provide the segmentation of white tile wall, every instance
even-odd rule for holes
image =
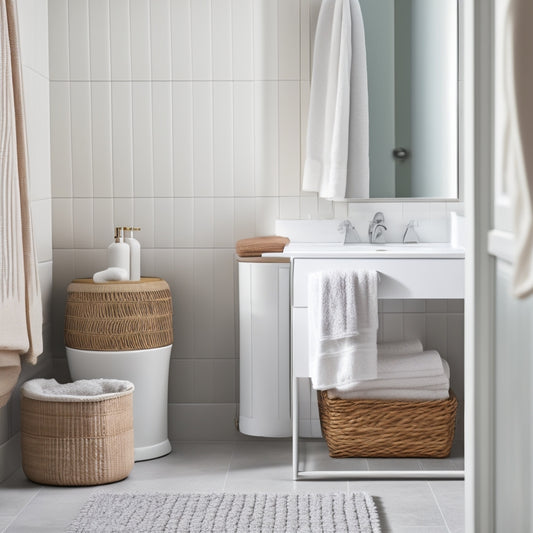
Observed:
[[[304,155],[312,38],[319,6],[318,0],[138,0],[49,0],[51,134],[53,214],[55,346],[61,349],[64,290],[71,278],[105,268],[105,247],[112,239],[113,225],[140,225],[143,273],[167,278],[173,291],[175,338],[171,371],[170,403],[180,404],[170,413],[190,423],[197,408],[185,409],[182,404],[217,404],[227,416],[236,400],[235,282],[233,264],[233,243],[240,238],[273,233],[275,218],[350,218],[364,228],[375,211],[384,210],[389,226],[389,237],[399,241],[403,225],[412,218],[433,219],[451,209],[446,203],[380,203],[345,204],[318,200],[315,194],[300,194],[300,177]],[[441,328],[455,308],[426,315],[426,303],[406,302],[383,312],[382,337],[417,334],[442,345]],[[440,330],[430,334],[428,322]],[[220,377],[214,385],[210,376]]]

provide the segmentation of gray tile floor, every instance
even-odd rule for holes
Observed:
[[[406,533],[464,533],[464,483],[460,481],[291,481],[291,443],[287,440],[259,440],[242,442],[174,443],[172,454],[159,459],[137,463],[129,477],[124,481],[108,485],[95,487],[65,488],[41,486],[28,481],[20,469],[0,486],[0,531],[17,532],[60,532],[74,519],[84,502],[96,491],[129,491],[142,492],[155,491],[178,492],[321,492],[366,491],[374,497],[378,508],[383,532]],[[453,447],[451,458],[441,460],[342,459],[338,460],[329,459],[323,441],[308,440],[302,443],[302,469],[428,469],[463,469],[462,446]]]

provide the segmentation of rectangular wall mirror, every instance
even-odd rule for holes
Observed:
[[[383,199],[400,198],[458,199],[458,93],[459,10],[457,0],[360,0],[364,21],[367,53],[370,127],[370,197]],[[351,198],[350,179],[348,175],[347,198]]]

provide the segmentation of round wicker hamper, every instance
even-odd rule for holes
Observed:
[[[124,381],[126,391],[96,396],[92,399],[83,398],[79,400],[61,401],[35,399],[27,396],[23,386],[21,397],[21,432],[22,466],[27,477],[35,482],[48,485],[77,486],[98,485],[122,480],[128,476],[134,466],[133,401],[133,384]]]
[[[127,282],[94,283],[91,279],[77,279],[70,283],[67,289],[67,299],[65,317],[65,344],[69,347],[83,350],[106,351],[122,351],[151,349],[173,344],[172,311],[172,302],[171,293],[167,282],[159,278],[143,278],[139,281]]]

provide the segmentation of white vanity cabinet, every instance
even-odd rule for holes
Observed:
[[[447,300],[464,298],[464,254],[462,250],[444,247],[439,250],[424,250],[421,246],[416,253],[403,254],[394,248],[389,251],[374,248],[366,252],[354,247],[353,257],[345,248],[337,254],[329,252],[323,258],[316,249],[307,254],[301,253],[291,256],[291,341],[292,387],[291,391],[293,423],[293,479],[311,478],[315,479],[334,478],[372,479],[380,478],[391,479],[462,479],[465,471],[438,470],[426,471],[419,470],[389,471],[299,471],[299,436],[320,437],[320,427],[312,424],[310,418],[315,390],[307,397],[300,382],[309,378],[307,283],[309,275],[314,272],[324,270],[373,269],[379,273],[378,297],[384,299],[432,299]]]
[[[292,258],[292,287],[291,302],[292,324],[292,374],[297,377],[305,377],[309,375],[308,368],[307,329],[307,283],[309,275],[315,271],[338,269],[338,270],[361,269],[375,270],[379,272],[378,298],[391,299],[462,299],[464,295],[464,258],[448,258],[383,258]]]

